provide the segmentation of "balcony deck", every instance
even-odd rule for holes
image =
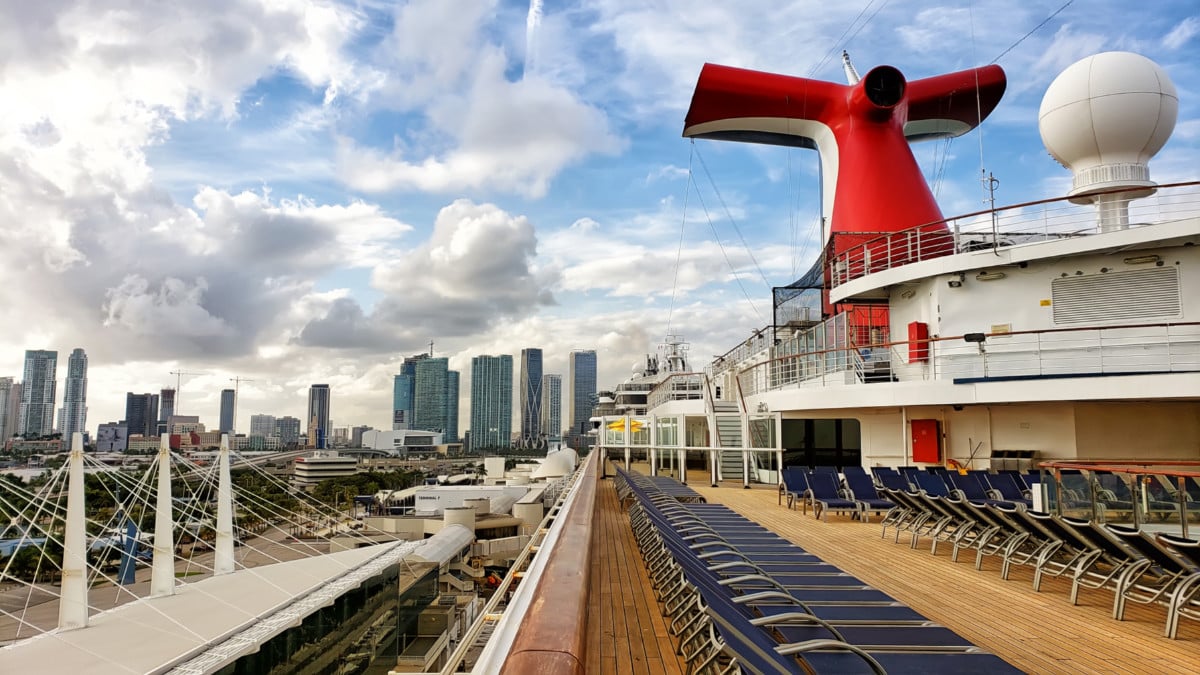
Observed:
[[[880,537],[878,521],[866,524],[833,514],[826,523],[779,505],[773,489],[708,488],[705,477],[694,471],[692,486],[712,503],[722,503],[893,596],[1027,672],[1060,673],[1194,672],[1200,650],[1200,623],[1183,619],[1178,640],[1164,638],[1165,607],[1131,605],[1122,623],[1111,619],[1111,591],[1082,590],[1079,607],[1068,603],[1069,582],[1056,579],[1045,581],[1041,593],[1032,592],[1032,570],[1017,567],[1008,581],[1000,580],[997,560],[988,558],[981,572],[973,568],[973,554],[951,563],[948,546],[941,546],[937,556],[930,555],[927,540],[916,550]],[[666,635],[624,513],[619,511],[611,480],[605,480],[598,493],[595,536],[599,554],[594,558],[590,616],[600,624],[589,624],[588,672],[680,672],[684,668],[673,656],[673,643]],[[645,463],[633,465],[635,470],[647,470]]]

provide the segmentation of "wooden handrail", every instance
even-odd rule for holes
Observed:
[[[1050,460],[1039,463],[1039,468],[1060,470],[1065,469],[1074,469],[1092,471],[1098,470],[1125,474],[1181,476],[1200,478],[1200,461],[1190,460],[1167,460],[1162,460]],[[1197,467],[1192,471],[1171,470],[1150,468],[1157,465],[1183,467]]]
[[[597,480],[597,464],[602,453],[593,451],[589,456],[575,497],[561,532],[538,582],[527,612],[500,672],[506,675],[583,675],[586,671],[587,612],[590,577],[591,548]]]

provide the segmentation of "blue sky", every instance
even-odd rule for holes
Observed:
[[[1120,0],[1076,0],[1015,46],[1064,2],[709,2],[606,0],[583,2],[351,2],[73,3],[64,0],[0,8],[0,275],[0,375],[19,375],[23,349],[84,347],[91,357],[88,428],[123,416],[124,393],[172,385],[178,368],[208,373],[185,380],[181,410],[215,423],[220,391],[234,375],[255,379],[241,388],[239,428],[258,412],[301,416],[308,383],[332,383],[334,423],[385,425],[397,362],[430,342],[463,373],[465,402],[471,355],[544,347],[547,372],[564,373],[571,348],[597,348],[602,386],[613,386],[670,329],[690,340],[697,369],[770,320],[769,286],[786,284],[809,267],[817,247],[817,153],[689,140],[679,137],[696,76],[704,61],[843,82],[839,54],[848,49],[860,73],[887,62],[914,79],[999,60],[1009,76],[1008,93],[981,133],[915,147],[947,215],[982,208],[981,166],[1000,178],[999,204],[1062,195],[1070,177],[1043,149],[1035,123],[1045,86],[1069,63],[1102,50],[1142,52],[1165,67],[1181,96],[1176,134],[1150,169],[1159,182],[1191,179],[1200,131],[1200,18],[1193,1],[1157,1],[1152,12]]]

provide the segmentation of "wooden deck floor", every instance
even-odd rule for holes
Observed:
[[[610,675],[642,674],[651,675],[680,675],[685,671],[684,664],[674,653],[674,643],[668,634],[666,623],[657,605],[649,579],[630,527],[627,514],[620,508],[612,479],[601,481],[597,491],[593,532],[591,568],[588,602],[587,673]]]
[[[1160,606],[1131,605],[1122,623],[1111,619],[1112,594],[1108,591],[1083,590],[1079,607],[1068,601],[1070,581],[1046,580],[1040,593],[1032,591],[1032,570],[1016,568],[1007,581],[1000,579],[998,559],[987,558],[982,571],[974,570],[974,555],[962,555],[957,563],[950,561],[950,547],[941,545],[937,556],[930,555],[928,538],[916,550],[909,548],[906,536],[897,544],[881,538],[879,522],[863,523],[832,513],[826,523],[779,505],[774,491],[769,489],[712,488],[698,481],[691,486],[713,503],[722,503],[892,596],[1029,673],[1200,673],[1200,623],[1183,619],[1178,640],[1163,638],[1166,609]]]

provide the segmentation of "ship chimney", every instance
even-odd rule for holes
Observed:
[[[1073,172],[1073,186],[1068,195],[1075,204],[1097,204],[1100,232],[1108,232],[1126,229],[1129,224],[1128,206],[1131,200],[1154,194],[1157,184],[1150,180],[1148,162],[1164,145],[1174,128],[1178,107],[1177,91],[1163,68],[1146,57],[1128,52],[1107,52],[1088,57],[1071,65],[1052,82],[1043,98],[1039,113],[1039,130],[1045,147],[1058,162]]]

